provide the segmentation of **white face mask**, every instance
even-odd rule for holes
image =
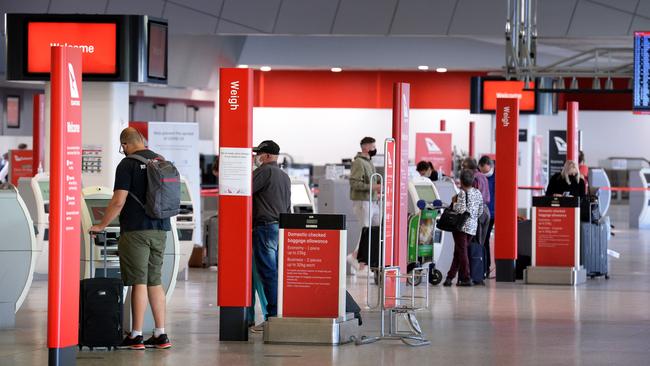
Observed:
[[[254,164],[256,168],[258,168],[263,165],[263,162],[261,160],[261,156],[255,156],[254,160]]]

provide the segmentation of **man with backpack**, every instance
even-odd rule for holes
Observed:
[[[120,232],[118,247],[122,280],[126,286],[132,286],[131,304],[132,320],[132,329],[118,348],[142,350],[146,347],[165,349],[172,345],[164,329],[166,306],[165,292],[161,284],[161,274],[167,237],[167,232],[171,230],[170,216],[177,214],[180,203],[180,179],[176,169],[158,155],[145,147],[142,135],[134,128],[125,128],[120,135],[120,152],[127,156],[117,165],[113,196],[100,224],[91,227],[90,232],[102,232],[119,214]],[[143,342],[143,321],[148,299],[151,306],[155,324],[152,337]],[[178,186],[178,204],[173,197],[175,192]]]

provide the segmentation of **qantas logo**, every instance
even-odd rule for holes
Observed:
[[[425,139],[427,150],[430,153],[441,153],[442,151],[438,145],[431,139],[429,138],[425,138]]]
[[[21,162],[25,161],[32,160],[32,157],[28,157],[14,156],[13,159],[16,162]]]
[[[73,99],[79,99],[80,97],[78,89],[77,82],[73,65],[70,63],[68,63],[69,80],[70,88],[70,96],[73,100],[71,102],[72,107],[73,106],[77,106],[81,105],[79,100],[75,100]]]
[[[566,154],[567,150],[567,143],[561,138],[557,136],[555,136],[554,139],[558,152],[558,153],[563,154],[561,153]]]

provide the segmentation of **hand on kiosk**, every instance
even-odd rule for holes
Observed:
[[[100,223],[92,226],[89,230],[90,234],[103,232],[108,225],[119,215],[125,203],[126,199],[128,195],[128,191],[124,190],[115,190],[112,198],[107,208],[106,209],[105,214]]]

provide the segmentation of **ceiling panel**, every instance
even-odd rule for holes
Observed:
[[[163,9],[164,0],[140,0],[136,1],[130,0],[110,0],[108,4],[107,13],[110,14],[128,14],[147,15],[155,17],[161,17]]]
[[[409,35],[424,35],[431,34],[442,35],[446,34],[456,0],[441,0],[433,2],[429,0],[400,0],[391,31],[392,34]]]
[[[52,0],[49,13],[77,13],[96,14],[100,13],[102,14],[105,12],[107,0],[87,0],[83,1],[73,0]]]
[[[47,0],[20,1],[13,0],[0,0],[0,13],[46,13],[49,1]],[[0,31],[3,35],[5,33],[4,18],[4,14],[0,14]],[[5,62],[0,61],[1,64]],[[0,60],[4,60],[4,56],[3,58]]]
[[[538,3],[538,14],[537,18],[538,24],[538,32],[541,37],[556,37],[563,36],[566,34],[576,1],[577,0],[543,0]]]
[[[164,11],[163,17],[169,20],[169,28],[171,33],[178,34],[213,34],[216,28],[218,18],[211,16],[170,3],[167,3]]]
[[[171,1],[167,0],[168,3],[172,3],[176,5],[184,5],[187,7],[206,13],[217,16],[219,15],[221,10],[222,4],[224,0],[181,0]]]
[[[272,32],[280,3],[280,0],[226,0],[222,14],[222,18],[268,33]]]
[[[580,1],[577,7],[571,24],[569,30],[568,36],[583,36],[587,37],[598,36],[617,36],[626,35],[633,16],[623,12],[585,1]]]
[[[648,17],[650,18],[650,1],[646,0],[641,0],[637,9],[636,13],[643,16]]]
[[[283,0],[280,13],[274,33],[287,34],[329,34],[336,10],[338,4],[338,0]]]
[[[237,24],[229,21],[225,19],[221,19],[218,24],[217,34],[228,35],[236,35],[259,34],[265,33],[239,24]]]
[[[466,0],[459,0],[452,22],[450,30],[450,34],[455,35],[503,35],[505,26],[506,16],[506,1]]]
[[[388,33],[391,21],[394,13],[397,0],[341,0],[339,10],[335,22],[334,29],[334,33],[341,34],[373,34],[384,35]]]
[[[614,0],[616,1],[608,0],[586,0],[596,4],[600,4],[606,6],[617,9],[632,13],[634,13],[638,3],[644,0]]]
[[[630,30],[630,35],[631,35],[636,31],[650,31],[650,19],[643,17],[638,17],[638,16],[634,18],[631,29]],[[632,45],[632,41],[630,38],[630,48]]]

